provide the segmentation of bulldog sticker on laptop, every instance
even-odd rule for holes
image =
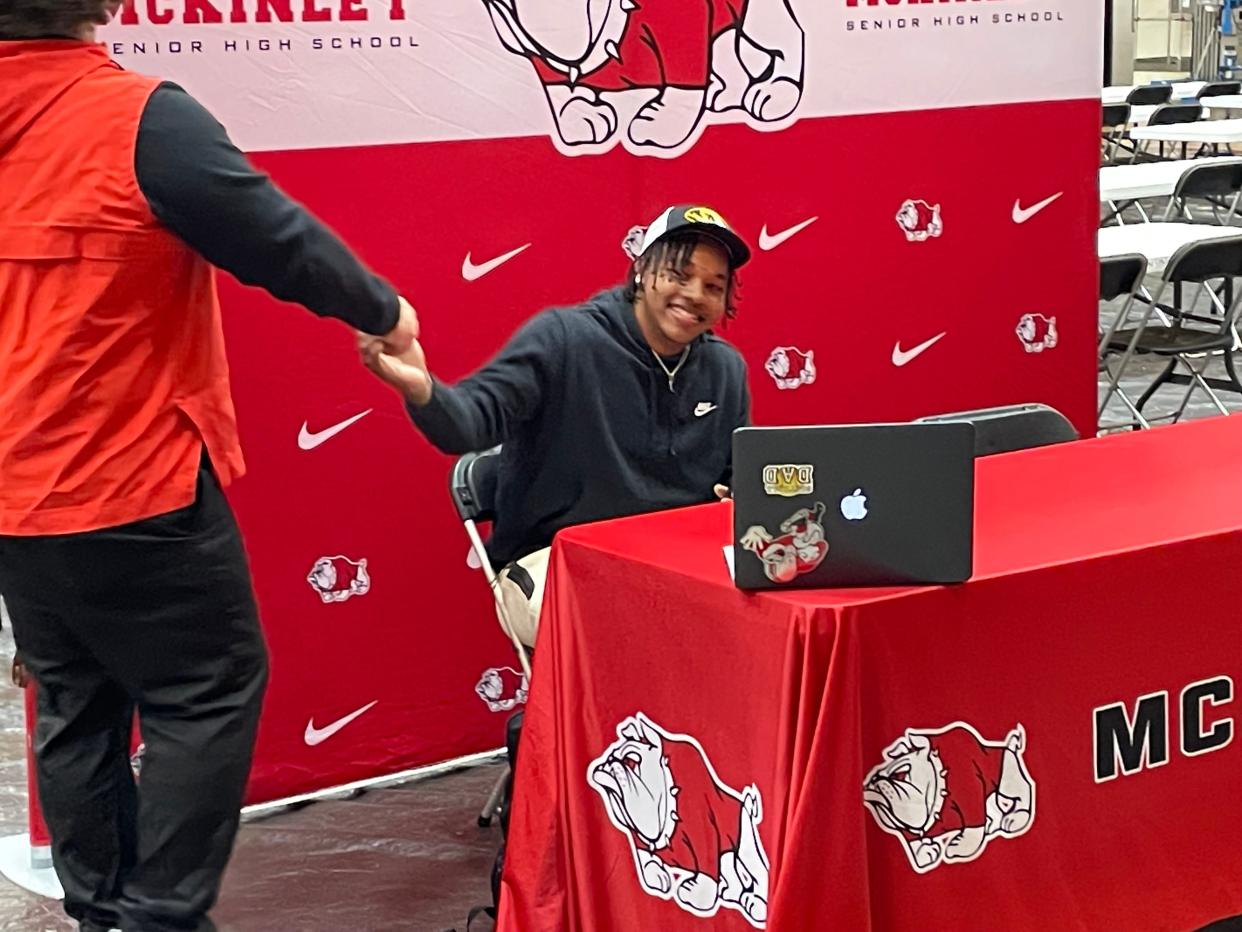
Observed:
[[[762,562],[765,575],[774,582],[785,583],[818,567],[828,553],[829,547],[822,522],[826,506],[821,502],[816,502],[813,507],[800,509],[780,524],[779,535],[773,535],[761,526],[752,526],[740,538],[740,544]]]

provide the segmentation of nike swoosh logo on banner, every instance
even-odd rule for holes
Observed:
[[[318,432],[310,432],[305,420],[299,432],[298,445],[304,451],[312,450],[343,431],[370,413],[374,409],[368,409],[356,415],[326,429]]]
[[[375,700],[347,715],[322,728],[314,728],[313,717],[309,720],[304,733],[304,743],[309,746],[316,746],[334,735],[377,704],[378,700]]]
[[[762,251],[768,251],[776,248],[817,220],[818,216],[814,216],[802,222],[770,236],[767,230],[766,224],[762,227],[759,239],[759,245]]]
[[[1020,199],[1016,199],[1013,206],[1012,219],[1015,224],[1023,224],[1061,197],[1064,192],[1059,192],[1028,208],[1021,208]]]
[[[461,272],[463,278],[467,281],[474,281],[486,275],[527,249],[532,244],[528,243],[488,261],[478,264],[473,263],[469,251],[463,262]]]
[[[946,335],[945,331],[906,351],[901,351],[900,342],[895,343],[892,354],[892,362],[894,366],[900,367],[905,365],[920,355]]]

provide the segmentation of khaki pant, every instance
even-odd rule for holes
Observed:
[[[505,620],[501,613],[501,605],[519,641],[528,648],[534,649],[543,599],[550,548],[544,548],[513,562],[530,578],[524,579],[522,573],[514,570],[514,564],[509,564],[497,574],[497,583],[500,600],[497,611],[503,626]]]

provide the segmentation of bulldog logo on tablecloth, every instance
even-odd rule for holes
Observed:
[[[371,580],[367,570],[367,562],[365,558],[355,562],[344,556],[338,555],[331,557],[323,557],[316,561],[307,577],[307,582],[317,592],[324,603],[343,602],[354,596],[364,595],[370,590]]]
[[[1057,345],[1058,337],[1056,318],[1034,313],[1028,313],[1021,317],[1015,331],[1026,352],[1031,353],[1039,353],[1047,349],[1052,349]]]
[[[970,724],[958,721],[937,730],[909,730],[883,752],[885,760],[868,774],[864,782],[864,802],[882,829],[900,838],[911,866],[917,873],[925,873],[945,862],[968,862],[980,856],[994,837],[1015,838],[1029,830],[1035,817],[1035,785],[1024,762],[1026,735],[1021,723],[1001,742],[986,742]]]
[[[924,242],[932,238],[940,237],[944,231],[940,211],[940,205],[931,205],[921,199],[906,199],[896,216],[896,221],[910,242]]]
[[[747,786],[740,792],[722,781],[696,738],[667,732],[640,712],[623,720],[616,729],[617,739],[587,768],[587,783],[601,795],[611,823],[626,836],[634,859],[638,882],[647,894],[676,903],[681,909],[701,917],[713,917],[721,907],[737,910],[756,928],[766,927],[769,863],[759,832],[764,807],[757,786]]]
[[[779,390],[791,390],[814,383],[817,375],[814,359],[814,351],[803,352],[795,347],[783,346],[773,349],[765,363],[765,369]]]
[[[815,502],[812,508],[801,508],[779,525],[780,535],[774,536],[761,526],[752,526],[739,538],[742,547],[754,554],[763,564],[764,573],[773,582],[788,583],[800,575],[810,572],[820,565],[828,552],[829,546],[823,525],[823,516],[826,510],[823,502]]]
[[[527,701],[529,690],[529,681],[524,672],[507,667],[491,668],[484,671],[474,690],[492,712],[508,711]]]
[[[792,116],[802,99],[804,34],[788,0],[703,0],[696,7],[665,0],[483,0],[502,45],[511,52],[530,60],[542,85],[560,142],[566,147],[609,146],[624,136],[626,147],[637,154],[671,155],[693,143],[708,114],[739,110],[760,124],[773,124]]]

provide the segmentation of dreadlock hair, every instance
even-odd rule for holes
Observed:
[[[3,0],[0,4],[0,39],[76,38],[84,26],[107,23],[106,0]]]
[[[635,258],[630,275],[625,284],[623,294],[626,300],[632,303],[637,297],[641,280],[649,273],[659,274],[668,269],[681,270],[687,265],[696,247],[702,243],[719,246],[719,242],[711,237],[692,231],[672,234],[658,241],[646,252]],[[740,298],[740,283],[735,269],[729,264],[725,293],[726,319],[733,319],[736,315],[738,302]]]

